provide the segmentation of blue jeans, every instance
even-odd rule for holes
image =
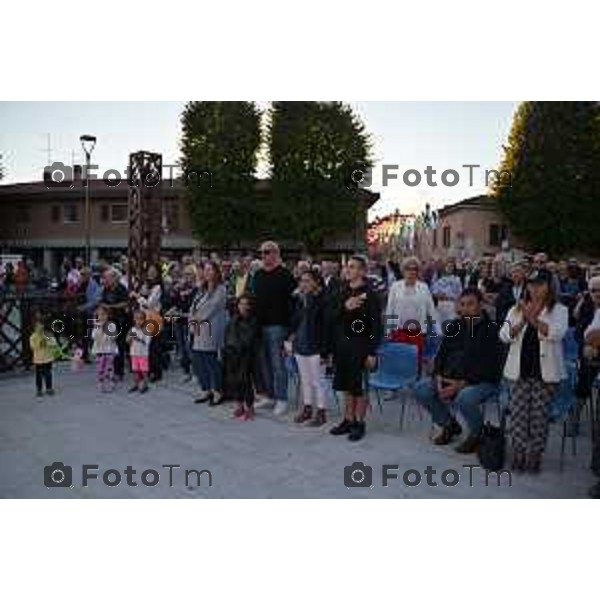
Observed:
[[[180,364],[182,369],[185,373],[189,373],[191,361],[191,351],[189,334],[188,323],[187,319],[178,319],[174,324],[173,330],[177,349],[180,359]]]
[[[216,351],[204,351],[192,350],[192,364],[195,375],[202,390],[207,391],[221,391],[222,387],[222,373],[221,364],[218,359],[218,355]]]
[[[271,398],[278,401],[287,401],[287,375],[283,350],[283,344],[288,334],[288,329],[283,326],[274,325],[263,327],[261,333],[260,363],[261,377],[265,387],[265,393]]]
[[[483,416],[481,407],[483,403],[492,399],[498,391],[498,385],[493,383],[484,383],[468,385],[461,390],[452,401],[446,402],[439,398],[435,379],[428,379],[418,383],[415,389],[416,401],[430,412],[434,423],[440,426],[445,426],[451,417],[450,406],[455,406],[467,425],[470,435],[478,435],[481,429],[483,421]]]

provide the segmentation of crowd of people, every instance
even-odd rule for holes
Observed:
[[[320,428],[330,419],[327,411],[331,388],[344,394],[343,416],[329,432],[356,442],[365,436],[369,402],[368,383],[384,344],[415,344],[419,379],[414,390],[417,402],[432,415],[432,443],[445,446],[465,432],[456,452],[475,453],[481,440],[483,405],[496,397],[501,380],[508,382],[510,393],[510,434],[513,470],[541,471],[552,400],[567,374],[564,347],[565,336],[572,334],[577,344],[577,395],[582,403],[590,394],[600,368],[600,270],[575,260],[552,262],[544,252],[513,262],[486,257],[473,264],[451,258],[422,262],[416,257],[375,262],[356,255],[343,262],[302,260],[286,266],[276,242],[268,241],[260,245],[259,255],[229,260],[210,255],[195,261],[191,256],[149,267],[144,283],[129,291],[126,260],[88,268],[78,259],[64,264],[61,286],[86,298],[79,309],[92,331],[80,341],[82,361],[95,357],[99,388],[110,394],[129,366],[132,392],[146,393],[169,365],[172,344],[185,381],[196,380],[193,402],[212,406],[232,402],[232,417],[250,422],[258,411],[271,410],[279,418],[288,412],[288,382],[292,371],[298,374],[301,403],[293,421]],[[51,353],[43,335],[43,314],[39,316],[31,341],[38,394],[43,394],[43,385],[52,393]],[[595,444],[593,468],[600,475],[599,443]],[[427,361],[427,350],[434,346],[433,360]],[[591,493],[600,495],[600,484]]]

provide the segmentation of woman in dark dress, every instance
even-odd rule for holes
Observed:
[[[366,432],[365,419],[368,403],[364,381],[366,371],[374,369],[376,362],[376,352],[382,338],[381,307],[376,293],[370,289],[367,279],[367,264],[365,259],[359,256],[353,256],[346,266],[347,281],[340,294],[333,327],[333,352],[334,374],[333,386],[335,390],[345,392],[345,411],[343,421],[330,430],[332,435],[347,435],[350,441],[357,441],[363,438]]]

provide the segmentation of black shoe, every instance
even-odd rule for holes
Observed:
[[[330,434],[337,436],[349,434],[352,426],[352,422],[348,420],[344,419],[344,420],[335,426],[330,430]]]
[[[54,389],[50,388],[51,389],[47,389],[46,392],[47,395],[54,395]]]
[[[352,425],[348,437],[349,441],[353,441],[353,442],[361,440],[365,436],[366,430],[366,425],[364,421],[355,421]]]
[[[135,384],[128,389],[128,393],[132,393],[138,391],[138,386],[139,385]]]
[[[462,432],[462,428],[456,419],[451,418],[446,425],[444,425],[438,433],[431,438],[433,443],[436,445],[448,445],[455,437],[459,436]]]
[[[36,395],[36,396],[40,397],[44,395],[42,390],[37,390]]]
[[[589,491],[589,496],[594,499],[600,499],[600,482],[598,482],[598,483],[591,487]]]
[[[475,453],[478,451],[480,444],[480,440],[479,436],[469,435],[464,441],[455,448],[456,452],[463,454],[470,454]]]
[[[147,384],[148,383],[143,383],[139,388],[139,392],[142,393],[142,394],[147,392],[149,388]]]
[[[451,418],[448,424],[448,426],[450,433],[452,437],[456,436],[460,436],[462,433],[462,428],[458,421],[454,418]]]

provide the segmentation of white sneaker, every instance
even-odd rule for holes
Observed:
[[[269,398],[265,396],[258,396],[257,394],[256,400],[253,406],[257,409],[268,408],[272,408],[274,403],[274,401]]]
[[[277,401],[274,408],[273,412],[274,416],[278,416],[276,417],[282,416],[286,414],[288,409],[288,403],[284,401]]]
[[[192,396],[194,400],[204,400],[208,398],[208,392],[201,389],[197,389],[193,394]]]

